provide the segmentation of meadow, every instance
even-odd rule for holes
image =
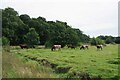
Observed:
[[[118,51],[118,47],[117,43],[116,45],[108,45],[101,50],[97,50],[95,46],[90,46],[88,50],[80,50],[78,46],[76,49],[67,48],[67,47],[60,49],[62,50],[51,51],[51,49],[49,48],[39,47],[28,49],[20,49],[20,47],[19,46],[11,47],[10,49],[10,53],[15,57],[21,59],[23,63],[22,64],[26,64],[27,68],[28,66],[30,67],[26,70],[28,71],[24,70],[23,71],[30,73],[31,67],[32,69],[36,68],[33,71],[33,72],[37,74],[34,74],[34,76],[30,76],[33,77],[43,77],[52,78],[80,78],[84,76],[88,76],[94,78],[109,78],[113,79],[117,77],[118,77],[118,67],[119,63]],[[44,72],[45,75],[43,75],[39,76],[39,72]],[[17,63],[13,61],[15,65],[17,64],[19,63]],[[22,74],[23,72],[19,73]],[[32,73],[31,71],[31,75],[32,75]],[[29,77],[28,74],[27,77]],[[20,71],[22,70],[17,70]],[[21,76],[24,77],[26,76]],[[22,65],[21,66],[22,69]],[[47,76],[46,74],[47,72]]]

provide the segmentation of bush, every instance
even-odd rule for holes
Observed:
[[[84,43],[81,42],[76,45],[78,46],[82,46]]]
[[[48,40],[45,44],[45,48],[49,48],[52,47],[53,43],[49,41]]]
[[[3,46],[8,45],[10,45],[10,41],[8,40],[9,39],[3,36],[2,39],[2,44]]]
[[[9,39],[3,36],[1,40],[2,42],[3,50],[7,52],[10,52],[10,41],[8,40]]]
[[[102,40],[98,38],[92,38],[90,42],[92,46],[93,45],[96,45],[105,44],[104,40]]]
[[[92,38],[90,42],[92,46],[93,45],[97,45],[97,42],[95,38]]]

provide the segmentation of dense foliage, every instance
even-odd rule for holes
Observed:
[[[10,44],[9,40],[5,37],[3,35],[2,40],[2,45],[9,45]]]
[[[95,37],[91,38],[90,42],[92,46],[93,45],[96,45],[105,44],[104,40],[103,40],[99,38],[93,38]]]
[[[116,44],[114,43],[120,44],[120,37],[107,36],[99,35],[101,36],[96,37],[98,38],[105,41],[106,44]]]
[[[39,42],[39,37],[37,33],[34,28],[30,28],[28,33],[26,34],[25,39],[25,40],[27,44],[32,46],[33,45],[37,45]]]
[[[40,45],[46,45],[48,47],[52,46],[54,44],[61,44],[63,48],[66,45],[70,44],[75,45],[79,45],[79,43],[89,43],[90,41],[90,37],[82,32],[81,30],[73,28],[66,23],[67,22],[57,21],[59,20],[53,21],[48,21],[44,18],[39,16],[40,17],[34,18],[30,18],[30,16],[26,14],[19,15],[17,11],[16,11],[12,8],[9,7],[2,10],[2,35],[7,38],[10,42],[10,45],[16,45],[28,43],[30,42],[26,42],[25,37],[26,35],[27,37],[30,28],[34,28],[35,29],[35,33],[38,34]],[[119,38],[114,38],[113,40],[113,37],[99,36],[98,38],[106,41],[104,42],[107,43],[120,43]],[[31,38],[31,40],[36,41],[37,38]]]
[[[3,32],[3,36],[7,37],[10,41],[11,46],[12,45],[16,45],[26,43],[25,37],[29,31],[30,28],[34,28],[36,32],[39,36],[38,36],[40,39],[40,41],[39,41],[41,45],[48,44],[52,45],[55,44],[61,44],[62,46],[63,47],[68,44],[71,44],[76,45],[80,42],[87,42],[85,43],[89,42],[89,36],[85,35],[81,30],[77,29],[75,29],[70,26],[65,22],[60,21],[56,20],[55,22],[53,21],[46,21],[46,19],[42,17],[34,18],[30,18],[30,16],[26,14],[23,14],[19,16],[18,12],[16,11],[12,8],[4,8],[6,9],[2,10],[3,18],[2,16],[3,20],[3,26],[2,30]],[[31,40],[34,39],[36,38],[31,38]]]

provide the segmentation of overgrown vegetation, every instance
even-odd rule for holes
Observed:
[[[25,59],[29,61],[35,61],[42,65],[47,66],[45,67],[50,67],[54,73],[55,71],[56,75],[58,75],[59,78],[80,78],[84,77],[97,78],[104,78],[115,79],[117,80],[119,76],[118,75],[118,67],[119,63],[118,52],[118,45],[107,45],[107,47],[104,47],[102,51],[98,51],[95,46],[92,46],[88,49],[90,50],[81,50],[78,48],[75,49],[63,48],[59,51],[52,51],[49,49],[43,49],[45,48],[39,49],[22,49],[18,48],[18,49],[13,48],[11,51],[12,53],[17,55],[18,56],[22,56],[24,60]]]
[[[91,38],[87,35],[82,32],[81,30],[73,28],[66,23],[67,22],[57,21],[59,20],[53,21],[48,21],[44,18],[39,16],[38,18],[30,18],[30,16],[26,14],[19,15],[17,11],[16,11],[12,8],[6,8],[2,10],[2,14],[3,26],[2,30],[3,38],[2,36],[3,54],[3,77],[12,78],[39,78],[37,77],[44,78],[74,78],[80,78],[84,77],[88,78],[92,77],[103,78],[118,79],[118,67],[119,63],[118,52],[118,45],[116,45],[120,43],[120,37],[104,36],[102,35],[95,38]],[[91,48],[87,50],[80,50],[79,48],[73,49],[67,49],[65,46],[70,44],[74,45],[76,46],[84,44],[90,44],[94,45],[101,44],[116,44],[114,45],[108,45],[101,51],[97,51],[97,49],[93,46],[89,47]],[[54,44],[60,44],[63,48],[59,51],[51,51],[49,48],[37,47],[33,49],[29,48],[30,49],[19,49],[21,48],[15,45],[23,44],[27,43],[29,45],[34,45],[39,43],[41,45],[45,45],[46,47],[50,47]]]
[[[57,78],[57,76],[53,73],[51,69],[40,64],[35,61],[33,61],[29,59],[27,59],[21,56],[19,56],[13,53],[10,52],[12,51],[8,52],[8,50],[9,48],[5,46],[3,48],[3,53],[2,53],[3,55],[2,60],[3,58],[2,63],[2,68],[3,66],[2,73],[2,78],[47,78],[45,77],[50,78]],[[16,49],[17,51],[17,48]]]
[[[79,41],[87,43],[88,41],[89,43],[89,36],[85,35],[81,30],[77,29],[75,29],[70,26],[65,22],[59,21],[58,20],[54,21],[48,21],[44,18],[42,17],[34,18],[30,18],[30,16],[26,14],[23,14],[19,16],[17,11],[16,11],[12,8],[6,8],[2,11],[3,17],[2,15],[3,21],[3,26],[2,30],[3,32],[3,36],[7,37],[10,41],[10,45],[17,45],[22,44],[27,42],[28,40],[25,39],[25,37],[29,31],[30,28],[36,29],[35,30],[39,36],[40,41],[39,41],[41,45],[45,45],[46,43],[46,46],[50,46],[54,44],[61,44],[63,48],[66,44],[72,44],[77,45]],[[30,39],[33,40],[34,40],[34,38]]]
[[[38,45],[39,43],[39,37],[37,33],[34,28],[30,28],[28,33],[26,34],[25,38],[26,42],[29,46],[30,47],[35,46],[33,45]]]
[[[85,34],[79,29],[72,28],[72,26],[70,26],[66,23],[68,22],[63,22],[58,20],[54,21],[48,21],[44,18],[39,16],[40,17],[34,18],[30,18],[30,16],[26,14],[23,14],[19,15],[17,11],[16,11],[12,8],[9,7],[2,10],[2,16],[2,35],[7,38],[10,42],[10,45],[17,45],[27,43],[31,45],[29,41],[25,36],[27,36],[29,32],[30,27],[31,28],[35,29],[36,34],[38,34],[39,41],[41,45],[46,45],[46,47],[50,47],[54,44],[61,44],[63,48],[66,45],[72,44],[73,45],[79,45],[79,43],[89,43],[94,44],[91,41],[89,36]],[[120,43],[120,39],[119,37],[105,36],[101,36],[103,35],[96,37],[97,43],[93,42],[96,44],[105,43],[109,44],[110,43]],[[30,36],[31,40],[36,41],[36,38],[31,38]]]
[[[5,37],[3,36],[1,41],[3,46],[5,46],[10,45],[10,41]]]

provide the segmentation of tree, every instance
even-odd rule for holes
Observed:
[[[114,43],[113,42],[113,41],[111,37],[109,37],[105,40],[106,44]]]
[[[10,40],[10,45],[17,45],[23,42],[24,42],[23,37],[28,31],[28,27],[26,27],[26,26],[21,19],[20,19],[18,14],[17,11],[16,11],[12,8],[8,8],[10,7],[6,8],[3,10],[2,11],[2,15],[3,13],[2,18],[3,21],[2,26],[2,35],[6,37]]]
[[[96,45],[105,44],[104,40],[98,39],[100,38],[95,38],[93,37],[90,42],[92,46],[93,45]]]
[[[115,43],[120,44],[120,37],[116,37],[115,42]]]
[[[96,37],[97,45],[104,44],[105,44],[104,40],[97,38]]]
[[[66,28],[64,23],[60,21],[52,22],[54,21],[50,21],[46,23],[50,24],[48,25],[49,27],[48,28],[49,38],[46,44],[46,46],[49,45],[47,46],[51,45],[56,44],[61,44],[63,48],[65,46],[66,42],[65,36],[65,32]]]
[[[30,19],[28,24],[26,24],[30,27],[28,28],[35,28],[36,32],[39,34],[40,40],[41,43],[39,44],[44,45],[47,40],[49,40],[49,34],[50,36],[49,29],[49,25],[46,21],[46,19],[42,17],[37,17],[39,18],[32,18],[31,21]]]
[[[91,45],[97,45],[97,42],[94,36],[90,41]]]
[[[7,46],[5,45],[10,45],[10,41],[8,40],[9,39],[3,36],[2,39],[2,45]]]
[[[79,38],[76,32],[71,28],[67,28],[66,33],[66,38],[67,44],[77,45],[79,41]]]
[[[27,33],[25,37],[26,41],[26,42],[30,47],[34,47],[32,46],[39,44],[39,38],[38,34],[35,30],[34,28],[30,28],[28,33]]]
[[[96,38],[98,38],[102,40],[106,40],[106,37],[102,35],[101,35]]]
[[[22,21],[26,24],[28,25],[31,19],[29,16],[30,15],[24,14],[19,16]]]
[[[72,26],[69,26],[66,22],[58,21],[59,20],[53,21],[45,21],[47,20],[43,17],[40,17],[40,16],[37,18],[30,18],[30,16],[26,14],[23,14],[19,16],[17,11],[16,11],[12,8],[4,8],[6,9],[2,10],[3,17],[2,18],[3,22],[2,27],[3,25],[2,32],[3,36],[7,37],[10,41],[10,45],[20,45],[18,44],[28,43],[29,45],[33,45],[38,43],[36,42],[40,42],[40,45],[44,45],[47,44],[45,45],[61,44],[62,46],[63,47],[68,44],[77,45],[79,42],[84,43],[88,43],[90,39],[89,36],[88,36],[81,31],[82,30],[72,28]],[[32,44],[30,40],[36,39],[36,37],[34,39],[33,35],[35,35],[36,34],[40,34],[36,36],[41,38],[40,39],[40,41],[35,41],[35,44],[33,40],[32,42]],[[33,34],[32,31],[30,31],[28,30],[32,28],[34,28],[33,32],[34,32]],[[32,35],[32,36],[28,36],[31,35]]]

